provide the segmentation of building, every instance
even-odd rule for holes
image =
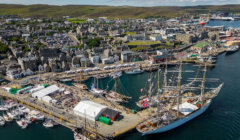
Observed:
[[[59,93],[60,88],[56,85],[52,85],[48,87],[38,91],[32,94],[32,97],[39,99],[43,100],[41,99],[45,96],[46,96],[57,93],[58,91]]]
[[[122,51],[121,56],[122,63],[123,62],[129,62],[129,58],[133,55],[133,52],[131,51]]]
[[[74,114],[75,114],[83,118],[85,118],[92,121],[98,120],[98,119],[107,108],[108,107],[103,105],[90,101],[82,101],[78,103],[73,110]]]
[[[112,120],[112,121],[116,121],[120,115],[121,114],[117,111],[113,110],[107,108],[102,114],[102,116],[103,116]]]
[[[162,36],[158,34],[153,34],[150,36],[150,40],[154,41],[158,41],[162,40]]]
[[[7,77],[9,77],[11,79],[17,79],[22,78],[22,71],[17,69],[16,70],[12,69],[13,70],[8,70],[6,73]]]
[[[28,58],[18,58],[18,62],[20,65],[23,71],[25,71],[29,69],[32,71],[37,71],[38,69],[38,59],[35,57],[32,57]]]

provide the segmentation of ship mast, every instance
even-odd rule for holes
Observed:
[[[163,82],[164,84],[163,83],[164,87],[167,87],[167,73],[169,73],[167,72],[168,66],[167,66],[167,59],[166,59],[166,63],[165,63],[164,81]],[[164,90],[164,93],[165,93],[165,90]],[[165,88],[164,88],[165,89]]]
[[[159,107],[160,103],[160,75],[161,69],[158,69],[158,84],[157,82],[158,85],[157,98],[159,101],[157,101],[157,118],[159,118],[159,117],[160,113],[159,115],[160,109],[160,105]]]
[[[204,100],[204,94],[205,90],[204,92],[205,86],[205,81],[207,69],[206,64],[205,62],[204,71],[203,69],[204,74],[203,72],[203,77],[201,85],[201,102],[202,100],[201,106],[203,106],[204,102],[205,98]]]
[[[180,101],[181,87],[182,72],[182,61],[180,62],[179,71],[177,85],[177,117],[179,117],[179,107]]]

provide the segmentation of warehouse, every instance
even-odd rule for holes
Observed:
[[[32,94],[32,97],[40,99],[45,96],[52,94],[54,94],[58,92],[59,92],[60,89],[59,88],[57,85],[53,85],[48,87],[38,91]]]
[[[85,118],[93,121],[98,120],[99,117],[101,116],[102,112],[106,110],[107,108],[107,106],[106,106],[89,101],[83,101],[79,102],[73,110],[74,113],[79,116]]]

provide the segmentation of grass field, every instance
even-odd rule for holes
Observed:
[[[128,45],[150,45],[157,44],[160,42],[156,41],[140,41],[138,42],[129,42]]]
[[[80,19],[74,18],[70,18],[66,20],[74,24],[81,23],[86,23],[88,21],[85,19]]]
[[[196,14],[207,13],[211,11],[218,11],[227,12],[240,13],[240,5],[236,5],[214,6],[203,6],[181,7],[175,7],[171,6],[161,7],[139,7],[121,6],[117,7],[109,6],[99,6],[77,5],[54,6],[50,5],[16,5],[4,4],[0,4],[0,15],[18,15],[24,17],[60,17],[64,16],[79,17],[86,17],[93,18],[105,16],[111,18],[138,18],[161,17],[173,17],[186,15],[191,14]]]

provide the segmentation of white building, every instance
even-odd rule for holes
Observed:
[[[158,34],[153,34],[150,36],[150,40],[154,41],[158,41],[162,40],[162,36]]]
[[[97,104],[97,103],[90,101],[82,101],[78,103],[73,110],[74,114],[75,114],[83,118],[84,118],[88,119],[92,121],[99,120],[97,119],[101,116],[102,112],[106,110],[107,108],[108,107],[100,104]]]
[[[52,94],[54,94],[58,92],[59,92],[60,88],[56,85],[52,85],[48,87],[38,91],[32,94],[32,97],[40,99],[45,96]]]
[[[91,62],[95,64],[100,62],[100,57],[98,56],[92,56],[90,59]]]

